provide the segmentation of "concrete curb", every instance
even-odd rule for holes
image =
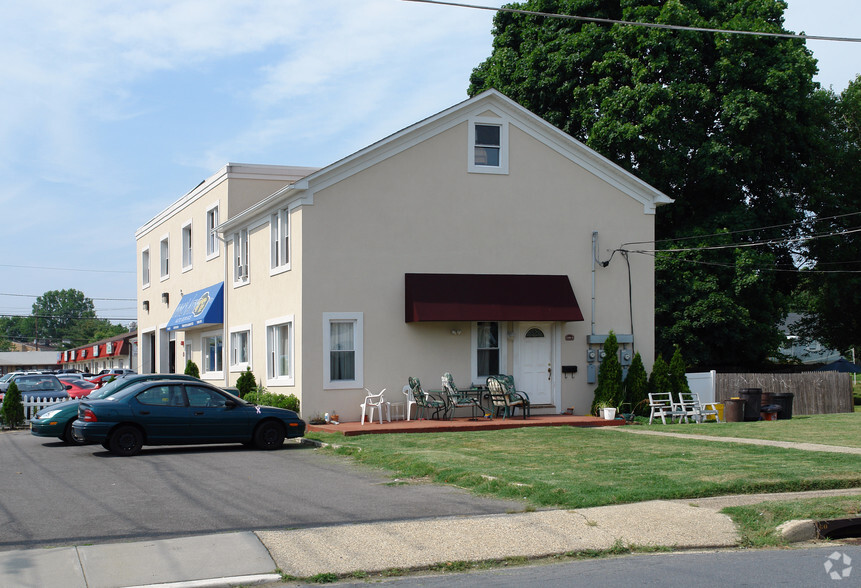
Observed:
[[[817,539],[818,534],[814,520],[790,520],[777,527],[777,531],[783,536],[785,540],[791,543],[804,542]]]

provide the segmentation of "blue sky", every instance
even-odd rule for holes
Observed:
[[[35,296],[50,290],[77,288],[94,300],[100,317],[134,320],[136,303],[112,299],[135,298],[135,229],[228,162],[325,166],[394,132],[465,99],[470,71],[491,53],[491,12],[390,0],[154,0],[138,4],[115,0],[79,0],[73,3],[33,0],[6,5],[0,28],[0,109],[0,208],[4,225],[0,238],[0,314],[29,314]],[[859,37],[856,0],[788,0],[786,28],[817,35]],[[820,64],[819,83],[840,92],[861,70],[861,43],[807,42]],[[471,3],[499,7],[503,1],[482,0]]]

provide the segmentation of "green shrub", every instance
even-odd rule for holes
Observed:
[[[199,367],[190,359],[186,363],[184,374],[187,375],[198,378],[200,377]]]
[[[14,380],[9,385],[6,391],[1,409],[2,413],[3,419],[7,427],[12,428],[16,428],[24,423],[24,408],[21,394]]]
[[[239,397],[244,398],[250,393],[254,392],[257,388],[257,382],[250,368],[247,368],[246,371],[241,374],[237,380],[236,387],[239,391]]]
[[[677,345],[669,365],[669,371],[671,390],[676,396],[681,393],[689,393],[691,392],[686,375],[686,366],[679,347]]]
[[[597,409],[603,407],[618,407],[623,400],[622,377],[622,371],[619,359],[618,344],[615,334],[611,330],[603,347],[605,354],[599,369],[597,386],[591,409],[591,414],[595,415]]]
[[[648,388],[648,393],[664,393],[673,391],[673,386],[668,365],[661,355],[659,354],[653,365],[652,371],[649,377]]]
[[[269,406],[291,410],[298,413],[300,406],[300,400],[293,394],[286,395],[267,392],[262,386],[246,395],[244,399],[249,402],[260,405]]]

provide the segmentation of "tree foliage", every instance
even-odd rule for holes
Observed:
[[[861,273],[861,233],[854,232],[859,226],[861,207],[861,178],[857,172],[861,167],[861,75],[858,75],[831,105],[827,135],[823,141],[823,151],[827,154],[819,160],[820,191],[816,192],[810,206],[820,220],[811,224],[811,236],[818,237],[807,242],[805,253],[808,257],[811,271],[805,272],[801,291],[807,304],[802,310],[809,314],[802,324],[802,333],[807,339],[822,341],[832,348],[845,352],[851,347],[861,349]],[[834,236],[820,237],[831,232]]]
[[[670,375],[669,365],[663,358],[663,356],[659,354],[654,363],[648,381],[648,393],[664,393],[672,391],[672,379]]]
[[[254,392],[257,388],[257,382],[250,368],[246,368],[246,371],[239,376],[236,383],[236,387],[239,391],[239,397],[244,398],[250,393]]]
[[[655,230],[661,248],[667,248],[666,239],[712,234],[749,228],[782,226],[801,219],[807,195],[816,178],[815,165],[828,100],[813,81],[817,63],[801,40],[613,25],[501,12],[494,19],[493,54],[472,71],[469,95],[494,87],[676,200],[658,210]],[[786,243],[788,229],[771,228],[731,235],[739,246],[767,238],[772,243],[753,252],[728,250],[700,260],[678,255],[659,258],[656,279],[657,350],[669,356],[676,341],[684,345],[694,364],[735,364],[763,359],[771,355],[787,297],[795,285],[792,272],[767,275],[751,270],[760,264],[792,266],[792,251]],[[785,3],[778,0],[530,0],[513,6],[533,11],[698,27],[782,32]],[[720,348],[708,351],[701,341],[718,312]],[[681,269],[685,279],[674,278]]]

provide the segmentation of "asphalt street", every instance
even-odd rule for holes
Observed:
[[[266,452],[234,445],[179,447],[146,447],[140,455],[129,458],[112,456],[99,445],[70,447],[57,440],[32,436],[28,431],[0,432],[0,551],[43,546],[76,545],[97,542],[134,541],[236,531],[316,527],[354,523],[500,513],[523,510],[521,503],[479,498],[454,488],[425,484],[399,484],[383,473],[351,465],[349,461],[316,452],[306,445],[288,442],[282,449]]]

